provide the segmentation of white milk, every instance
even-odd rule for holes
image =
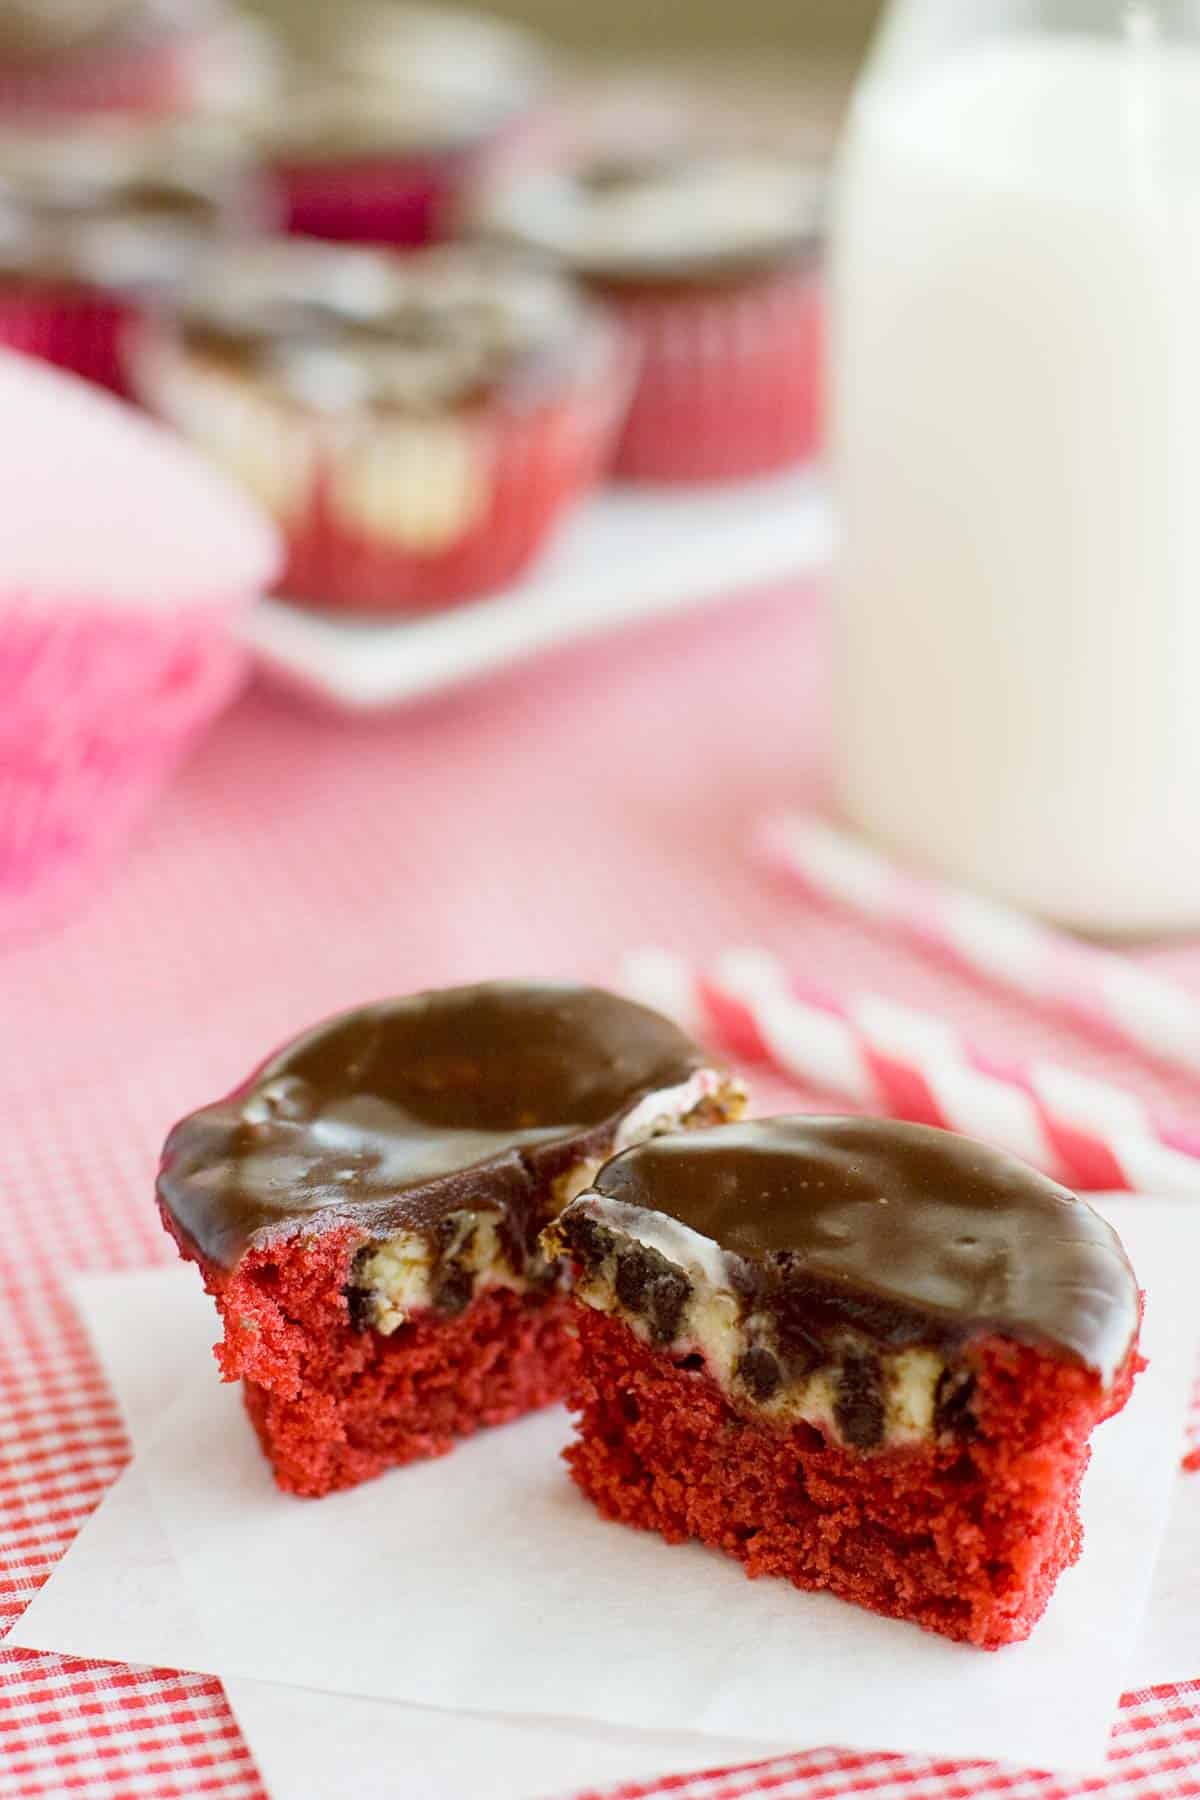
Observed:
[[[1200,924],[1200,51],[1069,38],[1015,39],[964,50],[903,86],[879,79],[861,94],[842,167],[834,280],[834,440],[843,524],[841,777],[846,811],[874,836],[965,881],[1082,928],[1139,930]]]

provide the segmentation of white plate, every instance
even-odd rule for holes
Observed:
[[[827,560],[832,536],[825,488],[813,470],[803,470],[762,481],[715,489],[605,491],[572,521],[526,582],[484,600],[411,622],[374,623],[314,613],[277,600],[263,601],[250,616],[245,633],[265,671],[337,707],[367,710],[393,706],[477,678],[537,653],[622,625],[731,595],[766,581],[805,572]]]

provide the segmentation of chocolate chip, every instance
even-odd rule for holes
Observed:
[[[541,1258],[537,1246],[536,1235],[533,1239],[532,1248],[527,1248],[523,1235],[518,1231],[512,1218],[507,1213],[494,1217],[493,1226],[497,1251],[515,1273],[522,1273],[530,1261],[541,1262]]]
[[[578,1215],[570,1218],[565,1224],[564,1235],[570,1250],[587,1268],[591,1269],[603,1262],[613,1249],[614,1241],[612,1234],[586,1215]]]
[[[446,1266],[440,1271],[432,1292],[432,1302],[435,1310],[445,1315],[453,1316],[462,1312],[471,1300],[474,1287],[474,1276],[470,1270],[453,1263]]]
[[[934,1427],[938,1434],[950,1434],[963,1439],[975,1435],[978,1423],[970,1407],[976,1387],[975,1376],[967,1369],[946,1367],[938,1379],[934,1397]]]
[[[350,1283],[343,1290],[343,1296],[347,1305],[351,1329],[360,1333],[372,1329],[374,1322],[375,1295],[373,1291]]]
[[[828,1359],[813,1329],[814,1321],[806,1294],[782,1288],[775,1297],[774,1311],[777,1342],[781,1357],[794,1379],[810,1372]]]
[[[838,1375],[834,1412],[835,1419],[844,1440],[858,1449],[874,1448],[882,1441],[884,1430],[884,1406],[880,1389],[879,1366],[876,1358],[863,1352],[851,1351],[844,1356]]]
[[[431,1241],[436,1251],[443,1255],[455,1245],[462,1230],[462,1217],[448,1214],[434,1221],[430,1235]],[[475,1227],[471,1226],[468,1230],[463,1244],[464,1248],[474,1234]]]
[[[615,1285],[618,1301],[630,1311],[644,1316],[650,1323],[654,1340],[668,1343],[677,1333],[682,1313],[690,1292],[690,1284],[686,1277],[656,1252],[639,1245],[622,1251],[617,1260]]]
[[[767,1350],[760,1346],[752,1346],[741,1356],[735,1368],[735,1374],[756,1401],[763,1402],[770,1399],[780,1386],[782,1375],[777,1359]]]

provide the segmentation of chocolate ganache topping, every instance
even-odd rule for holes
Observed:
[[[199,127],[125,124],[0,129],[0,272],[7,278],[76,282],[119,290],[170,292],[217,246],[237,241],[267,222],[264,194],[234,145]]]
[[[479,202],[478,223],[484,234],[559,263],[586,280],[615,285],[706,282],[749,275],[813,261],[822,228],[824,177],[814,166],[786,153],[682,144],[641,146],[583,149],[555,163],[495,185]]]
[[[536,1192],[582,1160],[609,1154],[617,1128],[642,1100],[696,1083],[698,1104],[708,1071],[702,1052],[667,1018],[597,988],[498,982],[433,991],[371,1005],[325,1021],[278,1052],[230,1096],[181,1120],[165,1144],[158,1184],[160,1203],[204,1259],[231,1268],[250,1245],[306,1225],[352,1222],[376,1240],[401,1231],[426,1231],[474,1201],[507,1215],[512,1230],[522,1236]]]
[[[746,1313],[773,1316],[781,1339],[820,1339],[848,1326],[885,1346],[956,1343],[990,1332],[1055,1347],[1078,1358],[1109,1382],[1124,1363],[1137,1326],[1140,1292],[1118,1235],[1085,1202],[1016,1159],[954,1133],[887,1120],[805,1117],[771,1119],[658,1137],[616,1156],[564,1213],[556,1229],[559,1241],[588,1260],[590,1235],[607,1226],[667,1260],[739,1295]]]
[[[177,329],[189,353],[256,382],[273,396],[311,413],[405,415],[435,414],[500,392],[510,399],[540,395],[544,383],[577,366],[589,369],[611,354],[611,334],[602,316],[555,273],[473,246],[442,247],[402,256],[363,247],[289,240],[242,249],[210,262],[179,308]]]

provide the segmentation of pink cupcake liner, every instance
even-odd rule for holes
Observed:
[[[130,40],[34,67],[0,65],[0,118],[45,115],[85,115],[119,113],[156,116],[186,112],[202,100],[210,78],[212,32],[164,34]]]
[[[0,344],[71,371],[118,394],[129,395],[119,350],[124,331],[138,314],[136,307],[87,287],[44,287],[31,284],[0,285]]]
[[[0,931],[34,929],[56,921],[93,887],[201,733],[236,694],[247,670],[246,654],[225,635],[225,608],[191,610],[169,623],[77,605],[41,603],[6,607],[0,624]]]
[[[816,274],[807,269],[721,285],[664,288],[612,286],[604,295],[638,347],[641,369],[613,462],[614,474],[635,481],[681,483],[737,480],[776,471],[813,455],[820,438],[821,305]]]

